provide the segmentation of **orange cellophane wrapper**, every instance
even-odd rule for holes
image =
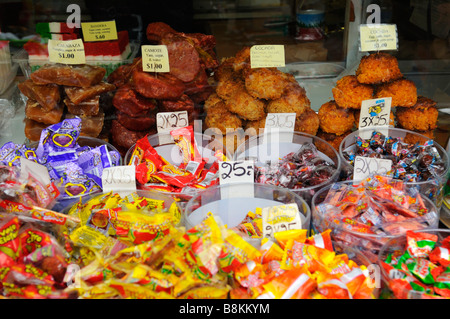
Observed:
[[[330,234],[331,234],[331,229],[328,229],[323,232],[312,236],[306,239],[305,243],[308,244],[313,245],[317,247],[326,249],[330,251],[333,251],[333,247]]]
[[[276,260],[281,261],[283,257],[284,252],[282,248],[275,242],[270,239],[267,238],[262,241],[260,250],[262,255],[261,262],[261,263],[265,264],[273,260]]]
[[[312,292],[316,289],[317,283],[309,277],[307,270],[303,267],[299,267],[285,272],[271,281],[264,285],[265,291],[272,294],[275,299],[307,299]]]
[[[287,270],[307,264],[311,272],[313,272],[320,269],[324,269],[330,265],[334,259],[335,253],[332,251],[292,240],[289,240],[284,250],[283,258],[281,264],[281,268]]]
[[[307,237],[307,230],[305,229],[291,229],[293,230],[289,230],[275,233],[274,236],[275,239],[282,249],[285,249],[285,247],[287,243],[291,239],[295,241],[304,243]]]
[[[183,159],[182,161],[186,166],[189,161],[194,161],[200,163],[202,162],[202,158],[198,150],[195,139],[194,131],[192,126],[188,126],[186,127],[178,128],[170,132],[170,135],[174,138],[175,144],[179,146],[183,155]]]

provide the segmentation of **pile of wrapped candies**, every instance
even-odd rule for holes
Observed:
[[[450,298],[450,259],[449,255],[450,245],[450,235],[439,243],[437,234],[426,232],[416,232],[408,231],[406,234],[406,247],[401,250],[394,250],[386,256],[385,260],[380,260],[381,264],[388,276],[389,287],[392,291],[395,297],[401,299],[406,299],[413,295],[416,298],[420,296],[425,299],[436,298]]]
[[[410,144],[401,138],[386,136],[379,132],[374,131],[370,139],[364,139],[358,136],[355,137],[356,141],[356,148],[352,150],[345,150],[343,156],[352,166],[356,156],[380,158],[392,160],[392,170],[386,174],[394,178],[400,179],[406,182],[415,182],[426,181],[432,179],[438,179],[444,172],[446,168],[446,164],[440,155],[434,144],[434,140],[429,140],[421,144],[418,142],[414,144]]]
[[[191,194],[199,190],[218,184],[218,164],[216,159],[208,169],[205,165],[208,163],[208,159],[203,158],[199,152],[195,138],[192,126],[172,130],[170,134],[182,154],[182,163],[178,166],[174,165],[161,156],[157,152],[150,143],[147,136],[137,141],[128,164],[136,166],[136,179],[139,189],[164,191]],[[218,160],[225,161],[226,158],[222,150],[216,150],[214,156]]]
[[[237,267],[233,274],[233,288],[230,292],[230,297],[238,299],[246,298],[305,299],[365,299],[376,298],[376,292],[364,264],[359,265],[346,254],[335,252],[330,236],[330,230],[308,237],[306,230],[301,229],[278,232],[274,234],[274,239],[264,239],[259,253],[256,257]]]
[[[47,169],[52,182],[60,189],[60,198],[65,198],[97,192],[102,190],[102,173],[104,168],[119,165],[121,160],[120,154],[116,151],[108,149],[106,144],[95,147],[85,146],[79,146],[78,141],[81,130],[81,118],[74,118],[72,119],[66,119],[59,123],[49,126],[42,131],[40,140],[36,148],[29,147],[9,142],[3,145],[0,149],[0,164],[20,167],[20,158],[22,157],[45,166]]]
[[[336,183],[331,186],[323,202],[316,204],[315,209],[319,216],[313,217],[314,225],[318,229],[334,228],[333,239],[340,242],[363,249],[365,254],[375,261],[378,251],[390,236],[395,236],[403,234],[409,230],[417,230],[437,226],[439,216],[435,211],[430,211],[426,206],[422,197],[415,188],[407,188],[404,182],[384,176],[374,175],[356,185],[345,183]]]
[[[321,157],[315,145],[311,143],[304,143],[299,150],[288,154],[278,161],[274,163],[268,163],[262,166],[255,167],[255,182],[257,183],[274,185],[291,189],[298,189],[321,184],[329,180],[336,170],[334,163],[330,163]]]

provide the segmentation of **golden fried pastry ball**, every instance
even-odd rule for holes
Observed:
[[[297,83],[290,83],[286,88],[282,96],[278,99],[269,101],[267,105],[266,112],[269,113],[296,113],[296,116],[299,116],[308,109],[310,108],[310,102],[303,87],[302,87]]]
[[[217,69],[215,70],[214,75],[214,79],[219,82],[227,79],[233,76],[235,72],[234,73],[233,65],[234,61],[234,57],[230,57],[228,58],[223,58],[221,62]]]
[[[265,110],[265,104],[266,104],[263,100],[257,99],[251,96],[245,89],[246,88],[241,88],[234,93],[229,99],[224,102],[226,106],[229,111],[236,114],[240,117],[246,120],[252,121],[261,119],[266,115]]]
[[[399,69],[397,59],[393,56],[384,52],[378,52],[362,57],[358,68],[355,73],[357,77],[358,82],[365,84],[377,84],[386,83],[404,77]]]
[[[320,129],[327,133],[332,133],[337,135],[341,135],[348,131],[352,130],[355,121],[354,114],[354,110],[346,108],[340,108],[333,100],[323,104],[320,108],[318,112],[320,123]]]
[[[360,109],[362,101],[371,99],[373,98],[374,88],[370,85],[358,83],[356,75],[349,75],[344,77],[337,81],[336,86],[332,88],[332,92],[335,102],[341,107],[349,108]]]
[[[245,88],[244,82],[241,78],[236,75],[234,75],[230,77],[219,82],[218,83],[216,87],[216,92],[218,96],[224,100],[228,100],[236,92]]]
[[[284,73],[275,68],[255,68],[248,71],[245,76],[245,86],[247,90],[253,97],[262,99],[271,100],[280,98],[289,82],[286,76],[283,75]]]
[[[237,115],[230,112],[225,105],[226,104],[222,101],[209,107],[205,119],[205,124],[206,128],[210,129],[215,128],[220,130],[224,135],[227,128],[236,129],[242,127],[243,123],[241,119]]]
[[[405,129],[413,131],[425,131],[434,130],[437,126],[438,115],[438,111],[436,107],[436,102],[428,98],[421,96],[419,96],[416,104],[412,107],[396,107],[396,115],[399,126]]]
[[[352,132],[350,131],[345,132],[341,135],[335,135],[337,134],[323,132],[322,130],[319,130],[316,136],[324,140],[328,143],[339,153],[339,149],[340,145],[346,136],[350,134]],[[319,151],[320,151],[331,158],[332,158],[336,155],[331,151],[328,146],[320,141],[315,141],[315,145]]]
[[[306,133],[312,135],[316,135],[319,128],[320,123],[318,114],[313,110],[311,109],[307,109],[306,111],[302,113],[299,117],[296,118],[295,126],[294,130],[300,132]]]
[[[404,138],[403,141],[408,144],[414,144],[418,143],[422,145],[430,139],[434,139],[434,133],[433,129],[428,131],[416,131],[415,133],[421,134],[423,136],[420,136],[416,134],[411,133],[407,133]]]
[[[258,120],[252,121],[248,121],[245,126],[245,131],[250,135],[255,136],[253,135],[258,135],[264,133],[265,124],[266,120],[266,114],[264,117]]]
[[[218,93],[212,92],[206,100],[205,100],[203,109],[204,109],[205,112],[207,112],[209,108],[220,102],[223,102],[223,99],[220,98],[217,94]]]
[[[250,61],[250,47],[244,47],[235,55],[233,65],[233,70],[236,72],[244,72],[244,73],[251,68]]]
[[[359,128],[360,112],[360,110],[356,110],[356,108],[354,111],[355,125],[357,129]],[[389,125],[393,127],[395,127],[395,117],[393,111],[391,111],[390,114],[389,121]]]
[[[389,83],[384,84],[377,88],[375,95],[375,99],[376,98],[392,97],[392,102],[391,107],[401,106],[404,107],[411,107],[415,105],[417,101],[417,89],[415,84],[411,80],[405,79],[400,79]]]

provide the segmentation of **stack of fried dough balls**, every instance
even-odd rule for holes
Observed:
[[[322,105],[319,109],[320,128],[317,136],[323,138],[337,149],[342,141],[354,128],[358,129],[359,123],[361,104],[365,100],[388,97],[392,97],[391,110],[396,110],[390,112],[390,125],[421,133],[433,139],[433,131],[436,127],[438,112],[432,100],[417,95],[417,89],[414,83],[404,77],[399,68],[397,58],[387,53],[379,52],[364,56],[361,60],[355,75],[347,75],[338,80],[332,91],[334,99]]]
[[[244,140],[244,129],[247,136],[262,133],[265,126],[266,117],[268,113],[296,113],[295,131],[316,135],[319,127],[319,117],[311,108],[305,89],[296,81],[293,75],[285,73],[275,68],[251,68],[250,59],[250,47],[245,47],[233,57],[223,59],[215,75],[216,89],[205,102],[204,109],[206,113],[205,122],[206,129],[220,130],[221,134],[225,135],[227,149],[233,150],[232,142],[235,148]]]

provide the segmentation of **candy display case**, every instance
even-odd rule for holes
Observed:
[[[410,146],[408,147],[415,150],[413,154],[409,154],[406,145],[404,147],[398,146],[398,151],[394,152],[389,143],[380,142],[382,156],[376,156],[381,158],[392,159],[394,162],[394,174],[403,168],[413,175],[416,174],[415,180],[409,181],[407,174],[404,178],[396,177],[405,180],[407,187],[415,187],[423,194],[434,202],[439,210],[442,205],[443,197],[443,188],[447,180],[447,176],[450,165],[448,154],[440,144],[419,133],[399,128],[390,128],[379,131],[386,138],[396,139]],[[369,128],[355,131],[345,137],[339,147],[339,153],[342,164],[342,169],[346,174],[348,179],[352,179],[353,171],[352,159],[354,159],[357,148],[356,142],[361,133],[365,136],[371,136],[376,130]],[[365,139],[369,142],[366,147],[360,146],[361,150],[377,147],[372,145],[376,143],[375,137]],[[412,146],[424,146],[430,143],[432,143],[422,155],[420,149]],[[430,161],[425,163],[428,153],[430,156]],[[408,158],[410,158],[410,162],[406,163]],[[418,160],[419,164],[413,162]],[[433,172],[428,175],[428,171]]]
[[[408,233],[404,235],[391,238],[386,242],[380,250],[378,257],[377,264],[380,270],[383,283],[395,299],[448,299],[450,296],[448,293],[448,267],[446,271],[445,268],[448,263],[448,256],[450,229],[435,228]],[[420,274],[416,269],[423,269]],[[415,269],[413,265],[417,265]]]
[[[388,199],[384,202],[368,192],[368,184],[353,185],[353,181],[346,181],[333,184],[323,188],[314,195],[311,206],[312,218],[312,230],[320,232],[327,229],[332,229],[332,239],[342,244],[350,246],[361,251],[365,256],[375,263],[381,248],[388,240],[410,229],[427,229],[439,227],[439,212],[433,202],[427,198],[422,196],[420,206],[427,212],[421,216],[415,215],[405,218],[388,218],[388,214],[398,214],[399,210],[394,206],[383,206],[383,217],[377,215],[376,211],[381,208],[373,205],[373,199],[377,198],[377,203],[388,203]],[[364,197],[371,198],[372,203],[364,202]],[[355,209],[353,214],[351,208]],[[381,193],[382,189],[377,191]]]
[[[262,134],[250,138],[239,146],[236,151],[234,156],[234,160],[254,160],[254,164],[257,169],[255,175],[255,180],[260,176],[268,178],[260,178],[262,183],[278,185],[289,189],[303,198],[310,205],[312,198],[316,192],[327,185],[338,180],[341,172],[341,160],[336,150],[328,143],[319,137],[299,132],[285,132],[281,131]],[[292,178],[287,184],[284,184],[288,178]],[[290,166],[284,170],[285,165]],[[292,161],[292,165],[288,164]]]

